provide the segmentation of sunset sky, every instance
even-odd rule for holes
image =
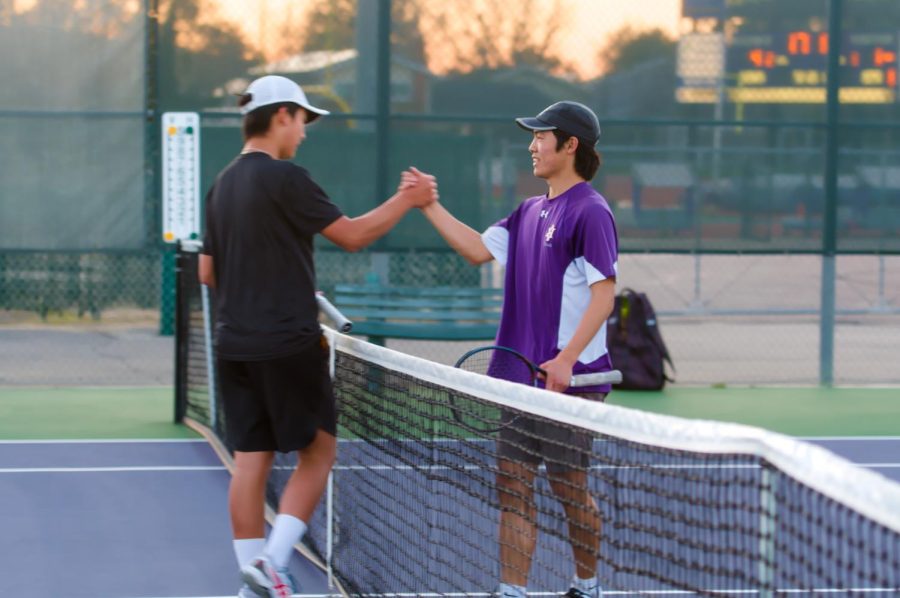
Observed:
[[[573,9],[571,23],[572,31],[571,36],[562,40],[564,52],[575,60],[580,56],[587,58],[595,57],[609,34],[625,25],[630,25],[637,29],[661,28],[674,37],[678,31],[681,9],[681,0],[570,0]],[[580,68],[582,76],[588,70],[595,75],[597,66],[595,61],[582,60]]]
[[[678,33],[682,0],[559,0],[568,10],[563,14],[561,33],[557,38],[559,52],[564,60],[572,64],[576,75],[584,79],[598,76],[600,72],[597,56],[610,34],[628,24],[636,30],[660,28],[674,36]],[[271,31],[281,23],[288,22],[298,24],[297,37],[302,39],[303,19],[312,0],[200,0],[201,4],[213,8],[212,23],[218,16],[232,23],[243,32],[246,43],[263,54],[267,60],[282,58],[278,53],[280,43],[277,35],[264,35],[264,31]],[[447,14],[458,8],[457,13],[480,0],[422,0],[434,2]],[[434,48],[425,48],[430,52],[428,65],[435,73],[442,73],[450,66]],[[39,0],[12,0],[14,12],[24,13],[33,8]],[[109,0],[136,12],[141,10],[142,0]],[[511,10],[526,4],[517,0],[506,0],[500,5]],[[91,9],[88,0],[72,0],[74,8]],[[553,7],[553,0],[535,0],[537,8]]]
[[[680,16],[681,0],[636,0],[629,2],[621,0],[562,0],[570,8],[566,16],[565,34],[559,37],[560,52],[575,65],[577,74],[584,79],[600,74],[596,58],[608,35],[624,25],[630,25],[636,29],[661,28],[673,35],[677,34]],[[265,45],[265,38],[260,36],[261,29],[270,26],[272,22],[289,17],[292,21],[301,19],[310,0],[259,0],[253,1],[221,0],[221,14],[244,29],[249,42],[259,45]],[[432,56],[432,69],[440,72],[439,57]],[[445,3],[456,2],[462,5],[472,0],[438,0]],[[509,9],[515,9],[516,0],[508,0]],[[262,48],[265,54],[272,49]]]

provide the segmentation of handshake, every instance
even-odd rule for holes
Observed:
[[[436,179],[433,175],[423,172],[414,167],[410,167],[401,174],[401,179],[397,189],[397,195],[404,198],[411,203],[413,207],[420,208],[424,208],[439,200],[438,185]]]

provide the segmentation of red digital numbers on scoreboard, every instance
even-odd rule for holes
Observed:
[[[897,53],[877,46],[873,51],[873,64],[875,67],[894,66],[897,64]]]
[[[787,52],[791,55],[808,55],[811,53],[812,43],[812,36],[809,32],[799,31],[788,33],[787,42]]]
[[[774,87],[794,86],[815,87],[824,85],[827,80],[827,58],[829,53],[830,39],[828,32],[820,32],[796,30],[787,32],[760,35],[736,36],[728,55],[728,70],[739,73],[741,84],[745,86]],[[851,33],[842,39],[840,60],[842,85],[878,88],[897,89],[898,53],[896,48],[897,36],[891,33]]]
[[[775,52],[770,50],[764,50],[760,48],[756,48],[748,51],[748,57],[751,63],[757,68],[762,68],[769,69],[774,68],[776,62],[775,57]]]
[[[825,57],[828,53],[829,43],[829,34],[826,32],[821,32],[815,33],[803,31],[794,31],[787,34],[787,52],[791,55],[810,55],[814,53]]]

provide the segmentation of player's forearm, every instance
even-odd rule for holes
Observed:
[[[379,206],[361,216],[351,219],[354,230],[354,243],[347,249],[358,250],[366,247],[389,232],[403,217],[412,207],[411,202],[403,196],[396,194]]]
[[[565,348],[561,350],[560,355],[574,363],[595,336],[613,311],[615,296],[614,280],[606,280],[596,283],[591,288],[591,299],[588,306],[571,339]]]
[[[448,244],[454,250],[472,264],[477,265],[490,261],[492,257],[478,232],[457,219],[438,202],[433,203],[422,209],[422,212]]]

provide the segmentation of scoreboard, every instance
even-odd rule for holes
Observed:
[[[726,53],[726,71],[734,76],[734,93],[745,96],[739,101],[752,101],[754,97],[776,97],[779,102],[812,102],[823,101],[827,82],[827,64],[830,40],[827,32],[791,31],[787,32],[743,36],[736,35]],[[898,37],[896,33],[852,33],[845,35],[841,45],[840,70],[841,100],[850,103],[882,103],[895,101],[898,85]]]
[[[826,101],[827,65],[830,40],[827,32],[797,30],[747,34],[736,33],[725,45],[722,84],[725,101],[737,103],[822,103]],[[840,100],[845,103],[892,103],[898,100],[898,71],[900,64],[900,36],[897,32],[879,33],[854,33],[843,35],[840,51]],[[677,92],[678,101],[689,103],[711,103],[717,101],[719,82],[695,81],[682,77]],[[682,56],[680,51],[679,60],[699,60],[698,56]]]

